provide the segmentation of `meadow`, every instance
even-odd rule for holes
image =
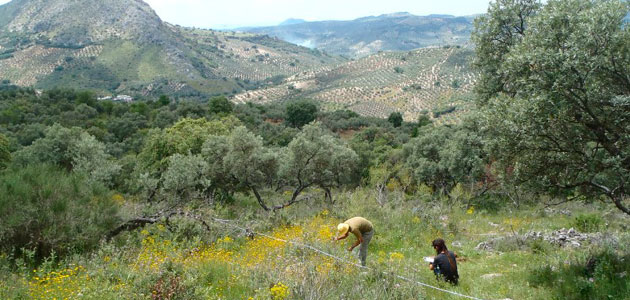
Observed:
[[[433,196],[426,194],[406,195],[395,190],[390,191],[386,202],[380,206],[372,189],[361,188],[351,192],[340,193],[334,207],[317,200],[295,205],[277,213],[262,212],[251,197],[239,197],[233,204],[198,210],[200,222],[189,218],[181,218],[155,224],[121,235],[110,242],[103,241],[98,250],[88,255],[67,257],[61,260],[50,257],[34,269],[28,258],[18,259],[15,269],[9,272],[11,257],[0,256],[0,298],[5,299],[459,299],[461,298],[394,277],[398,275],[459,293],[483,299],[601,299],[602,291],[610,294],[610,299],[627,299],[630,286],[625,278],[630,266],[627,260],[608,265],[630,242],[624,216],[609,210],[604,220],[591,213],[605,208],[596,203],[586,205],[573,203],[563,207],[545,208],[541,205],[528,204],[517,209],[512,203],[491,201],[469,203],[465,197],[452,200],[426,201]],[[352,216],[363,216],[374,222],[376,234],[370,245],[367,271],[354,266],[358,259],[347,251],[350,241],[333,242],[336,224]],[[620,249],[596,241],[577,247],[559,247],[541,239],[518,242],[518,237],[532,231],[548,232],[571,227],[586,231],[600,231],[617,239]],[[460,284],[455,286],[437,281],[422,258],[432,255],[431,240],[441,236],[459,257]],[[476,249],[478,244],[496,237],[508,237],[491,251]],[[346,260],[341,262],[299,245],[308,245]],[[114,194],[122,207],[133,208],[133,200]],[[250,233],[257,232],[295,243],[288,243]],[[324,198],[320,191],[313,190],[310,195]],[[248,228],[247,233],[233,226]]]

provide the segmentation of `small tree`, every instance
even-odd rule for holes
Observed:
[[[210,185],[211,180],[205,174],[208,166],[204,159],[198,155],[189,155],[175,154],[169,157],[169,162],[168,167],[161,177],[163,182],[162,189],[166,194],[174,196],[178,202],[185,201],[201,197],[206,191]]]
[[[406,164],[414,173],[414,177],[418,182],[428,185],[434,190],[447,194],[459,183],[477,182],[482,179],[487,157],[484,150],[482,138],[472,130],[462,127],[452,128],[444,126],[440,127],[424,127],[420,129],[419,136],[408,143],[405,147]]]
[[[228,152],[224,159],[224,166],[229,173],[239,184],[252,191],[262,208],[266,210],[270,209],[265,202],[259,191],[266,186],[270,188],[277,173],[278,167],[277,156],[272,152],[263,146],[263,141],[261,137],[257,136],[250,132],[244,127],[240,127],[235,129],[228,139]]]
[[[77,127],[69,128],[56,124],[45,129],[45,136],[37,140],[31,145],[22,149],[15,154],[15,160],[22,165],[35,164],[41,163],[46,164],[53,164],[62,167],[69,171],[83,172],[88,175],[89,180],[111,185],[115,175],[119,172],[121,167],[113,161],[111,156],[106,152],[105,145],[86,132],[82,129]]]
[[[401,126],[403,121],[403,117],[401,113],[399,112],[393,112],[389,115],[388,120],[388,122],[392,124],[395,128],[397,128]]]
[[[286,120],[291,127],[301,128],[305,125],[310,123],[315,120],[317,116],[318,110],[317,106],[311,101],[307,100],[301,100],[289,103],[286,107]]]
[[[291,199],[288,204],[294,203],[299,195],[306,189],[313,186],[320,186],[326,193],[326,200],[334,202],[330,188],[347,183],[349,179],[353,178],[359,162],[359,158],[357,154],[340,140],[324,130],[318,122],[306,126],[288,146],[284,155],[280,171],[282,177],[294,187]]]
[[[217,96],[219,97],[214,97],[210,99],[209,104],[209,112],[213,114],[228,114],[232,113],[233,109],[233,104],[224,96]]]

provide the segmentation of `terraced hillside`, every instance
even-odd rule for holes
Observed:
[[[96,90],[103,94],[127,93],[140,96],[166,94],[187,97],[196,97],[217,94],[229,94],[270,84],[298,72],[318,70],[325,66],[342,62],[343,59],[281,41],[277,39],[249,34],[220,32],[179,27],[164,23],[145,2],[137,0],[68,1],[58,0],[14,0],[0,7],[0,79],[10,81],[21,86],[33,86],[37,88],[48,88],[60,86]]]
[[[324,67],[319,70],[303,72],[288,78],[278,86],[240,93],[233,98],[236,103],[248,102],[263,103],[275,101],[284,101],[301,97],[314,99],[320,101],[325,109],[348,109],[367,116],[386,117],[393,112],[401,112],[407,121],[416,120],[420,113],[432,112],[434,117],[446,122],[456,119],[471,107],[467,100],[476,78],[469,65],[473,50],[457,47],[433,47],[404,52],[385,52],[342,64],[335,67]]]

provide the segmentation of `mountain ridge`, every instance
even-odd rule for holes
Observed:
[[[376,16],[369,16],[347,21],[319,21],[277,26],[241,28],[238,30],[259,34],[264,34],[296,44],[354,58],[358,58],[383,51],[408,51],[429,46],[458,45],[465,45],[469,42],[474,16],[463,16],[439,15],[417,16],[404,11]]]
[[[0,27],[0,79],[7,79],[19,85],[40,88],[63,86],[84,89],[96,89],[100,94],[132,93],[140,95],[158,95],[162,93],[198,97],[220,94],[227,95],[273,82],[275,77],[289,76],[299,71],[308,70],[342,60],[321,52],[300,47],[275,39],[247,33],[231,33],[182,27],[163,22],[148,4],[140,0],[15,0],[0,7],[0,17],[3,21]]]

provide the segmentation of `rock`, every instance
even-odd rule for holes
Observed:
[[[488,222],[489,225],[494,227],[498,227],[500,225],[492,222]]]
[[[491,279],[493,278],[502,276],[502,274],[498,273],[489,273],[491,274],[486,274],[481,276],[481,278],[486,279]]]
[[[493,251],[494,250],[490,242],[481,242],[474,248],[477,250],[489,251]]]
[[[452,241],[452,246],[455,247],[460,248],[462,247],[462,243],[458,241],[454,241],[453,243]]]

